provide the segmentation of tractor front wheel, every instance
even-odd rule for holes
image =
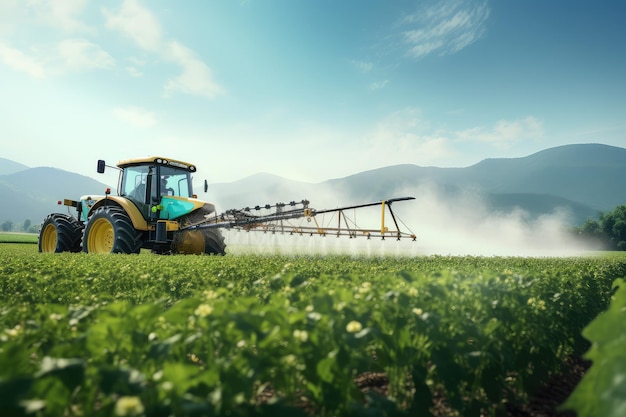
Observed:
[[[83,251],[90,253],[139,253],[142,245],[142,233],[135,229],[130,218],[127,214],[121,207],[113,206],[99,207],[91,217],[88,222],[84,232],[83,243]]]
[[[47,216],[44,220],[39,234],[38,245],[39,252],[45,252],[49,253],[56,252],[79,252],[81,249],[81,242],[83,227],[81,223],[75,218],[69,215],[60,213],[54,213]]]

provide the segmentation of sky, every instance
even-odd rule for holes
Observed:
[[[95,169],[98,158],[113,164],[122,159],[158,155],[195,163],[201,177],[210,183],[233,182],[261,171],[312,184],[394,164],[448,167],[468,167],[486,158],[526,156],[547,148],[572,143],[600,143],[626,147],[626,3],[621,1],[537,0],[450,0],[446,1],[368,0],[190,0],[186,1],[142,0],[1,0],[0,5],[0,156],[32,167],[50,166],[100,179]]]

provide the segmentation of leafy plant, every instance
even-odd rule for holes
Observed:
[[[503,410],[506,403],[533,391],[550,372],[558,369],[564,355],[583,352],[589,345],[579,332],[610,303],[613,280],[626,274],[624,263],[618,258],[496,258],[435,256],[418,258],[383,257],[246,255],[225,257],[129,255],[101,256],[90,254],[40,254],[25,245],[0,246],[0,406],[15,415],[45,414],[107,416],[115,414],[156,416],[231,415],[430,415],[435,397],[443,397],[449,407],[462,415],[493,414]],[[385,375],[388,391],[386,396],[359,389],[354,381],[370,374]]]
[[[592,365],[572,394],[564,404],[563,409],[574,409],[579,417],[589,417],[601,415],[608,417],[614,417],[623,416],[626,411],[626,282],[622,279],[618,279],[615,283],[617,290],[607,311],[601,314],[596,318],[584,329],[583,335],[593,343],[584,357],[592,361]]]

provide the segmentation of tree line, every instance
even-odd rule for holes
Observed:
[[[575,232],[582,237],[592,239],[602,243],[607,250],[618,250],[622,251],[626,250],[626,205],[619,205],[612,212],[604,213],[600,213],[597,219],[587,219],[585,223],[580,227],[575,229]]]
[[[25,223],[16,225],[13,221],[7,220],[3,222],[0,226],[0,230],[4,232],[13,232],[11,231],[17,232],[38,233],[39,231],[40,224],[33,224],[29,218],[23,222]]]

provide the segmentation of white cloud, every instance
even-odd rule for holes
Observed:
[[[167,46],[167,57],[181,66],[183,70],[182,74],[175,78],[170,80],[164,89],[168,92],[171,91],[178,91],[189,94],[199,95],[211,98],[224,92],[223,88],[213,81],[213,77],[210,68],[205,64],[188,48],[177,42],[170,42]]]
[[[56,0],[52,1],[46,0],[31,0],[28,4],[32,9],[37,17],[46,24],[67,33],[94,33],[95,29],[87,25],[77,18],[83,11],[87,3],[87,0]]]
[[[352,60],[351,63],[357,68],[359,72],[364,73],[368,73],[372,71],[375,65],[371,62]]]
[[[68,39],[59,43],[58,50],[61,58],[68,69],[77,69],[112,68],[115,64],[115,59],[97,45],[85,40],[79,39]]]
[[[35,78],[44,78],[45,74],[45,69],[37,59],[27,55],[19,50],[0,43],[0,60],[16,71],[25,73]]]
[[[540,140],[544,134],[543,125],[541,121],[534,117],[530,116],[523,119],[511,121],[503,120],[498,121],[492,128],[476,127],[457,132],[454,136],[456,140],[462,141],[479,142],[484,142],[503,147],[507,147],[512,145],[519,141],[527,139]]]
[[[17,0],[4,0],[0,2],[0,38],[8,39],[9,36],[19,27],[22,20],[22,16],[21,1]]]
[[[130,38],[141,48],[148,51],[158,52],[162,46],[162,31],[158,19],[147,9],[140,5],[138,1],[134,0],[124,0],[120,9],[116,12],[112,12],[105,8],[100,9],[106,18],[106,27],[112,30],[118,31]]]
[[[126,69],[129,74],[134,77],[141,77],[144,75],[142,71],[141,71],[135,67],[129,66],[130,67],[126,67]]]
[[[384,81],[375,82],[371,84],[370,85],[370,90],[374,90],[373,91],[382,89],[386,87],[386,86],[389,82],[389,80],[382,80]]]
[[[76,70],[100,68],[110,68],[114,66],[115,60],[99,46],[84,39],[67,39],[61,40],[53,33],[46,31],[46,40],[29,46],[28,53],[23,49],[18,49],[7,44],[0,45],[0,61],[17,71],[26,73],[35,78],[41,78],[45,76],[63,74],[67,69]],[[7,32],[6,38],[14,37],[20,40],[16,43],[23,44],[23,36],[17,36],[18,31],[25,27],[29,28],[29,32],[37,33],[41,26],[46,26],[62,32],[61,36],[68,33],[79,33],[87,35],[92,35],[96,32],[95,28],[84,23],[80,18],[87,4],[87,0],[30,0],[26,2],[9,2],[0,7],[0,12],[9,14],[5,17],[14,22],[14,29]]]
[[[127,71],[131,76],[136,77],[141,77],[145,74],[144,73],[140,68],[141,68],[145,67],[146,63],[144,60],[136,57],[130,57],[126,59],[131,63],[126,68]]]
[[[407,30],[403,33],[405,41],[409,47],[407,54],[415,59],[433,53],[438,53],[442,55],[455,53],[467,47],[482,37],[485,31],[485,23],[491,12],[485,0],[479,3],[457,0],[437,3],[429,7],[421,9],[403,20],[402,24],[415,28]]]
[[[157,122],[155,113],[146,110],[138,107],[127,107],[125,108],[117,108],[112,111],[113,115],[117,118],[136,127],[143,128],[148,128],[154,126]]]
[[[166,93],[178,91],[184,93],[212,98],[224,92],[223,88],[215,82],[211,70],[191,49],[176,41],[167,41],[163,39],[162,32],[158,19],[147,9],[136,0],[125,0],[119,10],[115,12],[102,8],[102,12],[106,19],[106,26],[110,29],[118,31],[129,37],[142,49],[159,55],[163,58],[181,67],[182,73],[178,76],[169,80],[165,87]],[[137,71],[130,71],[132,75],[137,75]]]
[[[368,160],[380,160],[382,165],[404,163],[413,163],[423,165],[432,165],[450,158],[456,153],[448,136],[432,130],[428,123],[422,119],[420,111],[414,109],[405,109],[389,116],[377,124],[366,138],[367,146],[365,147]]]
[[[470,144],[475,148],[482,146],[492,148],[511,148],[520,142],[531,140],[538,141],[542,139],[544,135],[543,123],[538,119],[531,116],[517,120],[500,120],[491,127],[476,127],[460,130],[448,130],[434,127],[422,117],[420,110],[408,108],[389,115],[374,126],[369,133],[365,135],[364,158],[373,161],[381,161],[380,165],[387,165],[403,163],[411,163],[422,165],[447,166],[451,160],[456,160],[460,157],[467,157],[461,147]]]

